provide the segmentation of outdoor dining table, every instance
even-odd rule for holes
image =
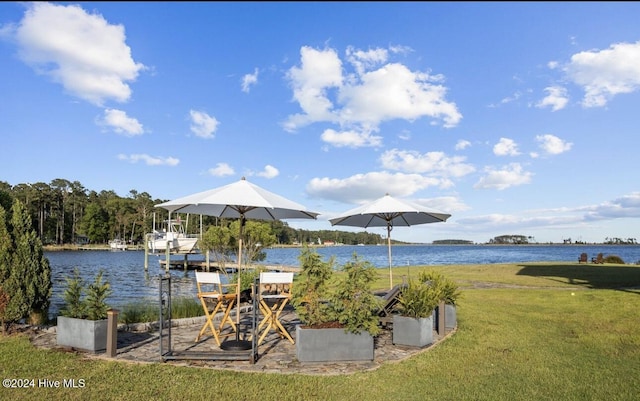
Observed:
[[[260,297],[259,307],[263,317],[258,326],[257,331],[260,336],[258,340],[258,345],[261,344],[270,331],[274,330],[279,333],[281,337],[286,337],[292,344],[295,342],[283,325],[280,319],[283,310],[289,302],[291,298],[291,290],[293,282],[293,273],[267,272],[262,272],[260,275],[259,297]]]

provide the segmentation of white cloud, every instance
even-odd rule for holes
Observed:
[[[587,51],[581,52],[573,55],[570,62],[563,68],[570,80],[584,89],[585,93],[582,103],[584,107],[601,107],[606,105],[615,95],[637,91],[640,87],[640,41],[633,43],[619,43],[611,45],[608,49]]]
[[[241,87],[243,92],[247,93],[250,91],[250,87],[258,82],[258,77],[259,71],[256,67],[253,74],[247,74],[243,76],[242,83]]]
[[[518,163],[512,163],[498,170],[488,167],[485,169],[486,175],[479,180],[474,186],[474,188],[481,189],[494,189],[503,190],[510,187],[529,183],[533,174],[527,171],[523,171],[522,166]]]
[[[471,142],[470,142],[466,140],[458,140],[455,146],[455,150],[463,150],[471,146]]]
[[[273,166],[271,165],[266,165],[263,170],[259,172],[255,172],[248,169],[245,173],[246,176],[258,176],[269,179],[277,177],[279,174],[279,170]]]
[[[379,124],[384,121],[398,119],[412,121],[426,116],[440,122],[446,127],[452,127],[458,124],[462,117],[455,104],[445,99],[447,90],[441,83],[444,77],[423,72],[416,72],[399,63],[387,63],[388,51],[384,49],[377,49],[363,51],[352,48],[347,48],[347,59],[354,68],[354,73],[343,72],[343,63],[334,49],[319,50],[306,46],[301,48],[301,64],[290,69],[287,75],[293,89],[293,96],[303,110],[301,114],[290,115],[284,123],[284,127],[289,131],[317,122],[328,122],[338,124],[342,127],[353,127],[364,132],[376,131]]]
[[[515,92],[512,96],[506,97],[502,99],[501,99],[500,103],[503,104],[507,104],[513,102],[517,100],[522,96],[521,92]]]
[[[541,100],[535,106],[539,108],[551,107],[552,111],[557,111],[563,109],[567,105],[568,101],[567,92],[566,88],[561,87],[557,86],[554,86],[545,88],[545,92],[547,92],[547,96]]]
[[[592,206],[584,218],[589,221],[623,218],[636,218],[640,217],[640,192],[632,192],[632,193],[601,204]]]
[[[263,171],[256,174],[258,176],[270,179],[273,178],[277,177],[279,174],[279,170],[273,166],[269,165],[266,165]]]
[[[461,232],[475,231],[482,232],[494,229],[498,229],[504,232],[511,230],[520,230],[536,228],[555,229],[566,229],[584,231],[585,225],[597,221],[604,221],[629,218],[640,218],[640,192],[634,192],[618,198],[598,204],[581,206],[570,208],[565,207],[561,208],[549,209],[525,210],[517,215],[503,214],[496,213],[469,217],[462,217],[455,220],[461,228]]]
[[[104,109],[104,115],[102,119],[97,122],[100,124],[109,127],[117,133],[126,135],[127,136],[136,136],[144,134],[144,129],[137,119],[133,118],[127,116],[126,112],[115,109]]]
[[[125,33],[123,25],[111,25],[99,14],[89,14],[77,5],[61,5],[43,2],[30,3],[23,19],[12,33],[19,47],[19,57],[39,73],[50,77],[72,95],[99,106],[109,99],[124,103],[131,97],[131,90],[127,83],[135,81],[140,71],[146,69],[143,64],[135,62],[131,56],[131,50],[125,43]]]
[[[217,162],[216,167],[208,169],[208,174],[219,177],[227,176],[232,175],[235,173],[234,169],[229,165],[226,163],[218,163]]]
[[[193,133],[197,136],[206,139],[214,138],[213,137],[219,123],[215,117],[209,116],[206,112],[193,110],[190,110],[191,125],[190,128]]]
[[[360,132],[353,130],[338,132],[332,129],[327,129],[321,134],[321,140],[336,147],[349,147],[353,148],[364,147],[378,147],[382,145],[382,137],[373,135],[369,132]]]
[[[513,139],[505,138],[500,138],[499,142],[493,147],[493,151],[495,155],[500,156],[516,156],[520,154],[518,150],[518,146]]]
[[[535,136],[537,140],[540,144],[540,148],[544,150],[548,154],[555,155],[563,153],[570,150],[573,144],[565,141],[561,139],[556,136],[549,134]]]
[[[342,63],[335,51],[330,49],[321,51],[305,46],[301,48],[301,66],[291,68],[287,73],[287,77],[290,81],[293,88],[293,96],[303,110],[304,114],[291,115],[285,123],[285,129],[291,131],[315,121],[331,121],[335,118],[331,115],[332,103],[327,96],[327,89],[336,88],[342,85]]]
[[[453,196],[445,196],[443,197],[439,197],[427,199],[416,199],[415,202],[429,208],[444,211],[447,213],[451,213],[459,211],[465,211],[471,208],[460,199]]]
[[[425,177],[419,174],[390,173],[386,172],[372,172],[364,174],[358,174],[342,179],[324,177],[320,178],[314,178],[307,184],[306,191],[311,197],[334,200],[347,203],[359,203],[376,199],[387,193],[397,197],[404,197],[426,188],[435,186],[446,187],[451,185],[450,181],[431,177]]]
[[[457,125],[462,117],[454,103],[445,101],[446,88],[438,83],[442,81],[442,76],[410,71],[406,66],[397,63],[387,64],[376,70],[366,72],[358,76],[358,81],[342,87],[340,91],[339,101],[345,106],[340,110],[340,120],[346,123],[355,123],[376,125],[383,121],[398,119],[413,121],[422,117],[429,117],[442,120],[444,127],[452,127]]]
[[[153,157],[146,154],[133,154],[129,155],[119,154],[118,159],[129,162],[133,164],[140,162],[144,162],[146,164],[150,166],[159,166],[163,165],[168,166],[177,166],[179,163],[179,159],[171,157]]]
[[[442,152],[429,152],[422,154],[416,151],[410,151],[393,149],[383,153],[380,158],[383,167],[387,169],[396,170],[411,173],[430,173],[435,175],[444,176],[460,177],[472,173],[476,169],[471,165],[463,163],[467,158],[460,156],[448,157]]]
[[[383,63],[387,61],[388,57],[388,51],[385,49],[379,48],[366,51],[355,49],[351,46],[349,46],[346,51],[347,59],[354,67],[359,75],[362,75],[365,71]]]

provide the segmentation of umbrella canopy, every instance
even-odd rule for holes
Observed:
[[[370,203],[357,207],[329,220],[332,225],[339,225],[368,228],[369,227],[387,227],[387,231],[390,283],[390,288],[393,287],[390,232],[394,226],[408,226],[431,223],[444,222],[452,215],[429,209],[409,201],[397,199],[387,194],[385,196]]]
[[[295,218],[306,218],[315,219],[318,213],[309,211],[303,206],[271,192],[249,182],[244,177],[240,180],[225,186],[197,193],[159,204],[155,207],[161,207],[171,212],[189,213],[228,218],[239,218],[265,220],[275,220]]]
[[[268,220],[274,220],[300,218],[315,219],[319,213],[308,211],[304,206],[268,191],[254,184],[250,183],[243,177],[241,180],[221,187],[197,193],[156,205],[170,212],[191,213],[226,218],[237,218],[241,219],[239,238],[238,261],[238,268],[237,309],[236,319],[239,324],[240,308],[240,271],[242,263],[242,237],[243,223],[245,219]],[[239,341],[237,336],[235,341]]]

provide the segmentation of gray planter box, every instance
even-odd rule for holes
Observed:
[[[445,304],[445,329],[448,330],[453,330],[457,325],[457,315],[456,306],[454,305],[449,304]]]
[[[108,319],[96,321],[59,316],[57,319],[57,325],[56,332],[58,345],[91,352],[102,351],[106,349],[107,337]]]
[[[346,333],[343,328],[328,328],[318,329],[302,328],[299,324],[296,328],[296,354],[298,361],[303,362],[351,361],[369,361],[374,359],[374,340],[372,335],[367,332],[361,332],[360,334]]]
[[[457,327],[457,313],[456,306],[449,304],[445,304],[445,331],[450,331]],[[440,311],[439,305],[434,311],[433,320],[434,329],[440,332],[439,328],[437,326],[438,319]]]
[[[393,318],[392,341],[394,345],[400,345],[418,347],[423,347],[433,343],[433,315],[426,318],[417,318],[394,315]]]

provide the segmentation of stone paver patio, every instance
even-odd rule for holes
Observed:
[[[107,356],[106,352],[92,353],[81,352],[86,358],[99,358],[136,363],[163,363],[180,366],[192,366],[239,371],[290,374],[327,375],[337,375],[374,370],[386,363],[398,362],[417,354],[431,349],[454,333],[455,329],[440,336],[434,329],[434,343],[424,348],[405,347],[393,345],[391,330],[384,330],[375,340],[374,361],[335,362],[331,363],[324,362],[302,363],[297,361],[295,345],[274,331],[269,334],[258,348],[258,360],[253,364],[246,360],[168,360],[164,363],[160,353],[159,331],[148,325],[138,325],[134,327],[126,327],[120,324],[117,337],[117,355],[113,358]],[[205,320],[200,318],[174,320],[171,331],[172,351],[207,352],[224,352],[217,345],[213,336],[203,336],[198,343],[194,341]],[[31,335],[31,341],[37,348],[55,349],[63,352],[78,351],[66,349],[57,345],[55,327],[34,330]],[[292,308],[285,308],[282,315],[283,324],[295,341],[295,325],[301,324]]]

